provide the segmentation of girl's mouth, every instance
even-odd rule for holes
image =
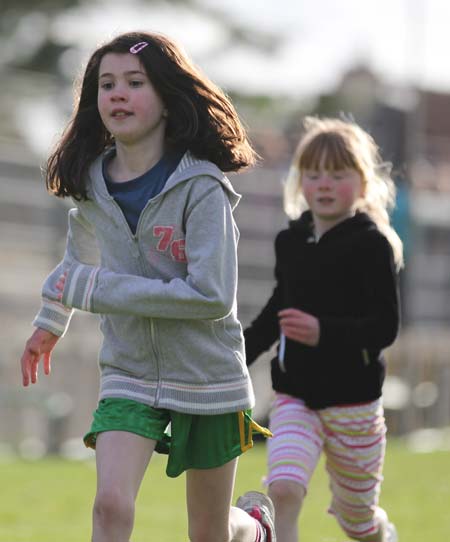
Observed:
[[[115,118],[124,118],[132,115],[132,113],[128,111],[122,110],[113,110],[111,114],[112,117]]]

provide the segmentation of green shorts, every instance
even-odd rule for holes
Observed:
[[[97,433],[108,431],[126,431],[157,441],[156,452],[169,454],[166,472],[169,477],[175,477],[188,469],[207,469],[221,466],[238,456],[253,446],[252,436],[254,431],[268,437],[272,434],[251,419],[251,410],[217,415],[194,415],[156,408],[131,400],[119,398],[108,398],[100,401],[89,432],[84,437],[85,446],[95,449]]]

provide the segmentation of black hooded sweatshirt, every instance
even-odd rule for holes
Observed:
[[[276,356],[271,363],[272,383],[274,390],[302,399],[312,409],[369,402],[380,397],[385,373],[385,364],[381,350],[393,342],[398,332],[399,322],[399,306],[397,276],[392,249],[388,241],[367,214],[360,213],[338,224],[323,234],[317,243],[314,237],[311,211],[305,211],[298,220],[290,222],[289,228],[280,232],[275,239],[276,264],[275,269],[276,285],[271,297],[259,315],[245,331],[246,354],[248,366],[263,352],[269,349],[280,337],[278,311],[287,308],[296,308],[318,317],[320,325],[320,338],[317,346],[311,347],[286,338],[283,364]]]

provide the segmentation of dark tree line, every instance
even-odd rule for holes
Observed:
[[[42,20],[46,20],[49,28],[52,19],[69,9],[91,4],[91,0],[0,0],[1,7],[0,26],[0,48],[6,40],[15,45],[19,54],[10,63],[14,66],[43,72],[58,73],[58,60],[60,56],[69,46],[57,42],[50,31],[44,34],[43,38],[36,48],[27,55],[22,54],[20,41],[22,38],[18,30],[27,18],[35,17],[39,13]],[[200,0],[141,0],[141,6],[169,6],[187,8],[219,24],[226,30],[227,40],[226,49],[230,49],[238,45],[255,49],[267,54],[275,52],[281,43],[281,37],[259,29],[245,22],[240,21],[225,10]],[[219,51],[211,51],[212,55]]]

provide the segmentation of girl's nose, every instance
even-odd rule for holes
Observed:
[[[325,173],[323,173],[319,178],[319,182],[318,184],[320,189],[327,189],[331,187],[331,179],[329,175]]]
[[[127,98],[127,93],[125,88],[121,85],[116,85],[113,90],[111,94],[111,100],[116,101],[125,101]]]

